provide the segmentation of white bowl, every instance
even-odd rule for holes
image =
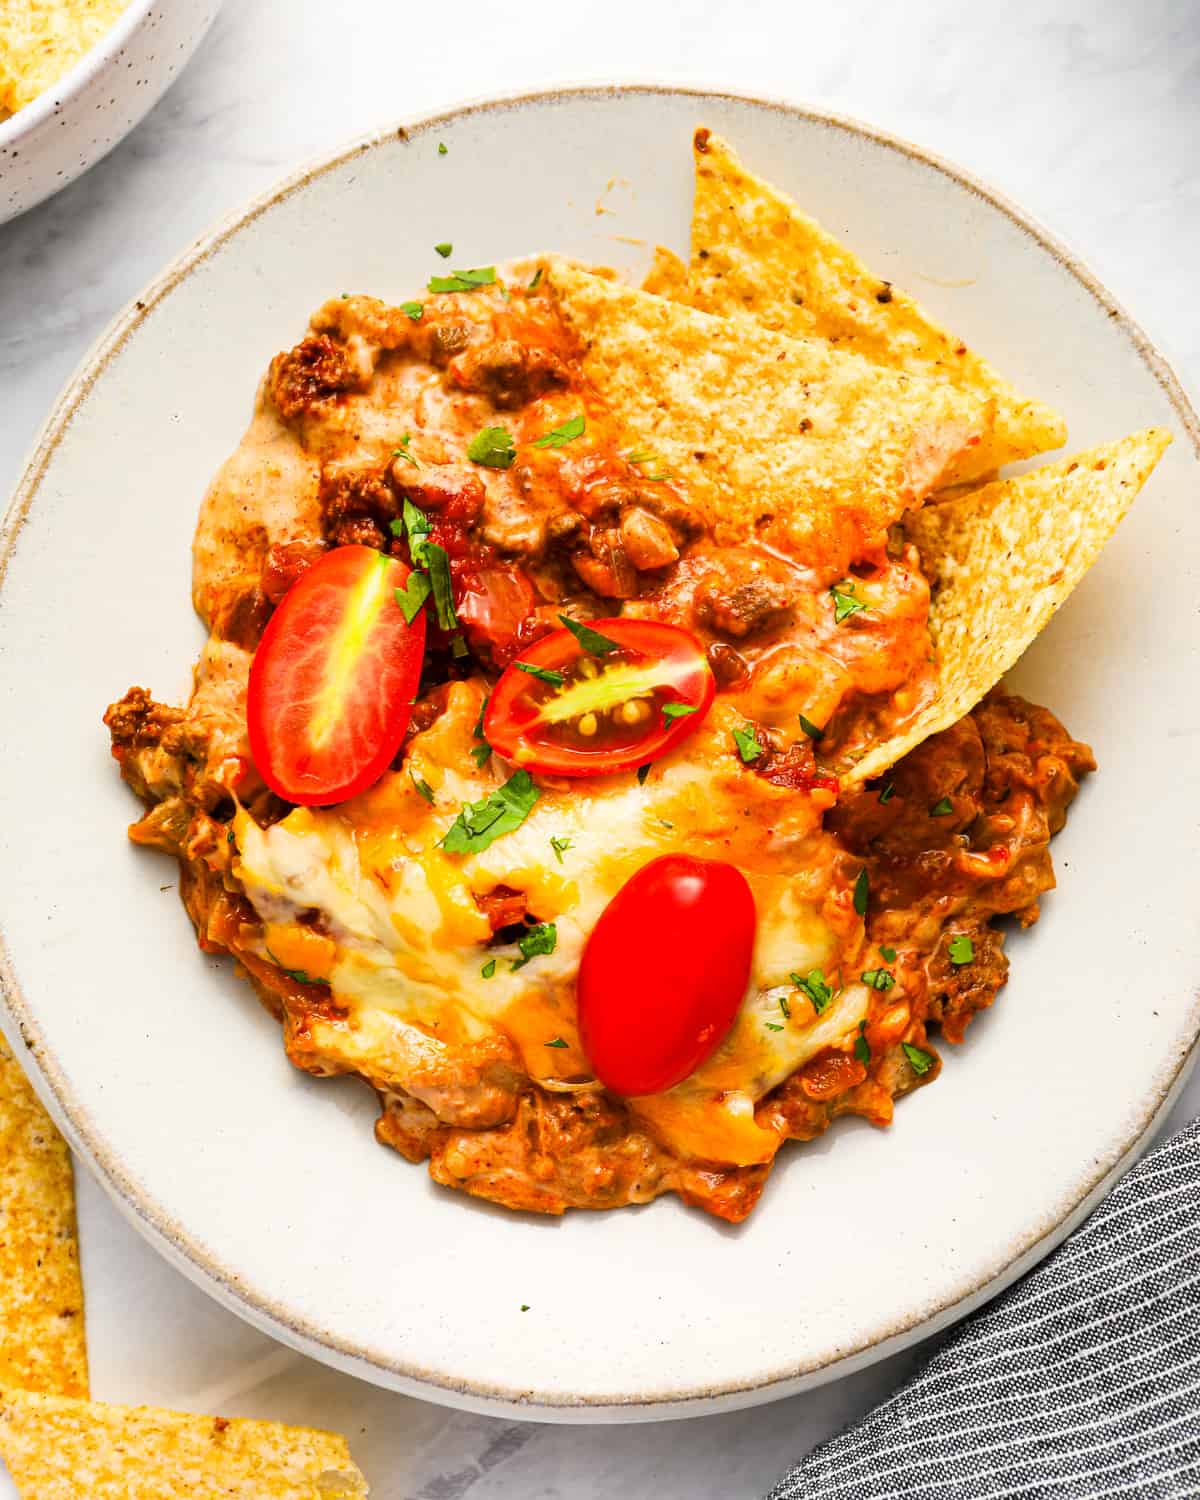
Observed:
[[[956,169],[865,127],[790,107],[665,87],[563,91],[453,111],[350,146],[279,187],[165,271],[101,340],[51,416],[0,538],[0,1023],[29,1046],[39,1088],[68,1135],[142,1232],[200,1285],[265,1331],[349,1372],[430,1400],[547,1420],[646,1420],[767,1401],[860,1366],[967,1312],[1060,1241],[1137,1150],[1179,1086],[1198,1025],[1196,921],[1200,905],[1200,425],[1169,370],[1093,276],[1026,216]],[[469,266],[549,247],[639,272],[656,240],[685,248],[691,192],[690,132],[705,122],[949,323],[1017,383],[1063,409],[1076,447],[1160,423],[1177,439],[1102,559],[1014,673],[1014,687],[1051,706],[1100,758],[1053,850],[1060,881],[1035,929],[1011,936],[1012,980],[932,1087],[902,1101],[889,1133],[846,1119],[811,1146],[788,1146],[752,1219],[732,1229],[664,1198],[645,1208],[538,1221],[448,1192],[372,1139],[374,1098],[353,1080],[312,1080],[285,1062],[277,1027],[224,960],[203,958],[177,898],[175,865],[123,841],[137,807],[109,758],[100,712],[133,681],[178,702],[203,635],[189,604],[190,541],[203,488],[244,427],[266,361],[298,339],[314,306],[343,289],[399,300],[423,284],[443,238]]]
[[[0,125],[0,224],[53,195],[109,152],[156,104],[197,47],[218,11],[221,0],[132,0],[111,29],[44,93]]]

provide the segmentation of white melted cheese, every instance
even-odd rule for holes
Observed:
[[[533,1078],[587,1077],[575,1023],[574,984],[586,938],[606,905],[638,868],[670,851],[731,860],[743,869],[754,893],[759,918],[750,985],[733,1029],[712,1058],[673,1093],[648,1102],[643,1115],[681,1152],[721,1159],[767,1160],[779,1140],[753,1124],[753,1103],[821,1048],[852,1030],[866,1012],[866,989],[851,986],[816,1020],[801,998],[790,1020],[778,1004],[792,974],[833,967],[846,940],[835,933],[831,910],[845,928],[845,901],[831,903],[830,864],[817,816],[786,811],[806,800],[783,796],[739,764],[718,710],[678,755],[658,764],[643,786],[632,775],[545,788],[522,825],[477,854],[449,855],[438,846],[464,803],[485,797],[509,771],[501,762],[476,770],[469,755],[482,692],[475,682],[454,685],[446,713],[410,744],[405,766],[350,803],[327,809],[299,809],[265,831],[243,814],[237,819],[238,877],[261,918],[278,928],[314,911],[337,949],[330,977],[334,993],[364,1032],[378,1031],[367,1014],[383,1012],[443,1040],[475,1040],[496,1028],[511,1037]],[[499,886],[525,893],[529,915],[557,927],[556,949],[514,969],[518,948],[491,946],[491,927],[475,901]],[[432,804],[420,794],[417,780],[433,789]],[[482,968],[494,957],[494,975],[485,979]],[[857,943],[862,925],[849,919]]]

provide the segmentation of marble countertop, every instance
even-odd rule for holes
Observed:
[[[384,0],[230,0],[190,68],[154,112],[110,157],[50,202],[0,231],[0,494],[9,491],[57,392],[105,324],[164,264],[210,226],[310,156],[378,125],[487,93],[570,81],[671,80],[759,91],[858,116],[952,158],[1010,195],[1075,247],[1167,352],[1187,385],[1200,386],[1200,312],[1190,281],[1200,257],[1200,175],[1194,166],[1200,75],[1200,9],[1189,0],[1012,0],[999,10],[931,0],[887,8],[872,0],[700,0],[685,8],[628,0],[579,0],[569,9],[529,0],[516,12],[463,0],[454,9],[422,12]],[[94,1388],[98,1397],[311,1423],[345,1430],[379,1500],[593,1500],[613,1496],[730,1500],[762,1494],[791,1461],[887,1394],[920,1356],[913,1350],[855,1376],[775,1405],[676,1424],[586,1428],[523,1424],[459,1413],[374,1389],[279,1347],[217,1306],[156,1257],[82,1172],[79,1199]],[[1200,1073],[1175,1107],[1168,1130],[1200,1112]]]

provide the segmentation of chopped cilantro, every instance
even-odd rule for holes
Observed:
[[[438,150],[438,154],[443,156],[448,154],[448,148],[444,142],[439,142],[437,150]]]
[[[434,793],[427,781],[417,776],[410,769],[410,778],[415,789],[426,801],[432,804],[434,800]]]
[[[530,1310],[530,1304],[520,1304],[520,1311],[523,1312]]]
[[[400,304],[400,310],[408,316],[411,321],[420,322],[423,316],[424,308],[422,303],[414,301],[409,301]]]
[[[393,450],[392,458],[401,459],[416,468],[420,469],[421,465],[417,459],[409,450],[411,435],[406,433],[401,439],[397,448]],[[397,523],[394,519],[390,524],[394,534],[398,536],[402,533],[396,529]]]
[[[565,614],[559,614],[558,618],[563,626],[569,630],[586,652],[596,655],[603,656],[619,649],[617,643],[583,623],[575,621]]]
[[[561,687],[565,680],[564,674],[560,671],[538,667],[519,661],[512,663],[518,670],[552,686]]]
[[[268,946],[267,950],[268,958],[289,977],[301,983],[319,985],[329,987],[330,983],[328,979],[311,976],[302,969],[292,969],[286,968]]]
[[[860,975],[861,981],[877,991],[888,991],[897,984],[894,976],[887,968],[876,968],[865,971]]]
[[[765,754],[765,749],[758,739],[754,727],[748,725],[733,728],[733,737],[742,762],[748,764]]]
[[[404,615],[406,622],[411,625],[430,594],[431,588],[429,576],[424,572],[412,571],[403,588],[395,588],[394,593],[395,600]]]
[[[559,863],[563,863],[563,853],[572,847],[573,841],[568,838],[560,838],[552,835],[550,842],[552,848]]]
[[[428,290],[435,293],[450,292],[468,292],[476,290],[483,286],[494,284],[496,280],[495,267],[488,267],[466,270],[455,270],[448,276],[442,277],[434,276],[429,279]]]
[[[474,737],[481,740],[485,738],[484,729],[484,720],[488,705],[490,701],[490,694],[486,694],[481,702],[479,713],[473,732]]]
[[[467,455],[471,461],[482,466],[504,469],[511,467],[516,455],[512,436],[504,427],[488,427],[481,430],[468,446]]]
[[[494,957],[486,961],[481,968],[481,978],[489,979],[495,975],[497,962]]]
[[[532,442],[532,446],[539,449],[558,448],[582,436],[585,430],[586,423],[584,414],[580,413]]]
[[[234,831],[231,827],[227,832],[227,843],[233,845],[236,841],[236,836]]]
[[[867,1022],[864,1020],[859,1023],[859,1031],[854,1043],[854,1054],[857,1060],[866,1066],[870,1065],[872,1058],[870,1046],[866,1038],[865,1033]]]
[[[461,659],[466,658],[469,654],[469,649],[466,641],[461,632],[456,631],[451,638],[450,642],[452,655],[457,659]]]
[[[904,1042],[902,1048],[913,1071],[919,1076],[924,1076],[932,1067],[935,1061],[934,1056],[910,1043]]]
[[[833,1000],[834,991],[826,979],[821,968],[815,968],[805,977],[793,971],[789,976],[795,986],[807,996],[819,1016]]]
[[[781,1031],[785,1028],[781,1023],[765,1022],[766,1029],[767,1029],[777,1032]]]
[[[562,1037],[557,1037],[544,1044],[548,1047],[559,1048],[565,1048],[569,1045]]]
[[[886,804],[895,796],[895,788],[894,783],[889,782],[880,790],[879,800],[881,804]]]
[[[854,597],[855,584],[848,580],[839,585],[830,586],[830,592],[835,605],[834,620],[836,624],[840,624],[851,615],[867,608],[866,604]]]
[[[486,797],[463,808],[440,842],[442,848],[451,853],[477,853],[489,847],[498,837],[519,827],[532,810],[541,795],[526,769],[519,769],[502,785]]]
[[[444,548],[434,543],[423,542],[421,550],[427,567],[439,626],[446,631],[455,631],[459,625],[453,602],[453,593],[448,556]],[[455,650],[456,655],[466,653]]]
[[[930,815],[936,817],[948,815],[953,811],[953,805],[951,800],[948,796],[942,798],[930,808]]]
[[[472,758],[478,768],[482,769],[490,758],[492,753],[491,746],[485,742],[473,747],[470,752]]]
[[[655,456],[651,450],[643,449],[633,449],[625,455],[626,460],[630,465],[638,466],[652,461]]]
[[[428,568],[426,548],[431,529],[431,522],[424,512],[406,498],[403,502],[402,513],[402,528],[408,539],[410,555],[415,567]],[[400,535],[396,530],[397,522],[393,521],[391,525],[394,534]]]
[[[865,916],[867,911],[869,896],[869,878],[865,866],[859,873],[854,885],[853,898],[854,909],[859,916]]]
[[[637,780],[639,785],[643,785],[647,779],[651,769],[651,763],[646,763],[638,768],[636,774]]]
[[[881,946],[879,951],[884,960],[889,963],[894,962],[897,956],[896,949],[885,946]]]
[[[786,996],[780,996],[778,1004],[785,1018],[790,1020],[791,1014],[790,1004]]]
[[[691,705],[679,702],[668,702],[662,706],[662,713],[665,724],[669,724],[680,718],[695,714],[698,710],[698,705]]]
[[[538,267],[528,285],[527,290],[530,291],[536,290],[542,279],[543,275],[543,267]]]
[[[522,957],[511,964],[513,972],[522,967],[534,957],[554,953],[557,942],[557,931],[555,922],[539,923],[528,930],[520,939],[518,944]]]
[[[952,964],[956,966],[963,966],[973,961],[975,954],[972,940],[964,934],[958,934],[952,938],[948,946],[948,955]]]
[[[824,730],[816,725],[804,715],[800,713],[799,718],[799,722],[802,729],[807,736],[814,741],[823,738]]]
[[[434,246],[436,253],[443,258],[448,258],[452,252],[454,246],[449,242],[440,242]]]

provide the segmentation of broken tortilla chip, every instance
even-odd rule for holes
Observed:
[[[13,1390],[0,1390],[0,1452],[23,1500],[199,1500],[359,1500],[369,1489],[340,1435],[270,1422],[196,1416],[143,1407],[128,1408]]]
[[[670,300],[684,303],[688,301],[687,279],[688,274],[686,265],[674,252],[660,245],[656,247],[651,265],[642,284],[642,290],[650,294],[660,296]]]
[[[687,481],[691,497],[708,514],[719,543],[757,539],[789,552],[831,579],[884,540],[887,527],[940,483],[949,464],[990,430],[991,405],[952,386],[891,371],[815,340],[797,340],[706,314],[595,276],[559,257],[544,262],[562,317],[580,342],[583,369],[619,419],[653,449],[660,468]]]
[[[71,1159],[65,1142],[38,1100],[4,1038],[0,1036],[0,1367],[5,1377],[30,1390],[72,1396],[87,1396],[88,1374]]]
[[[695,133],[696,192],[692,228],[692,252],[684,301],[712,314],[751,320],[783,335],[823,339],[887,368],[922,377],[947,381],[962,391],[996,404],[993,431],[951,465],[945,483],[956,483],[1062,445],[1066,438],[1065,420],[1047,404],[1025,398],[954,334],[942,328],[907,294],[875,275],[850,251],[774,187],[746,170],[726,142],[703,128]],[[677,284],[665,261],[655,259],[664,288]]]
[[[872,748],[842,780],[852,785],[881,774],[926,738],[954,724],[979,703],[1021,656],[1091,567],[1172,439],[1164,429],[1153,428],[952,500],[930,505],[908,518],[907,529],[917,544],[934,589],[928,624],[938,659],[938,694],[902,733]]]

